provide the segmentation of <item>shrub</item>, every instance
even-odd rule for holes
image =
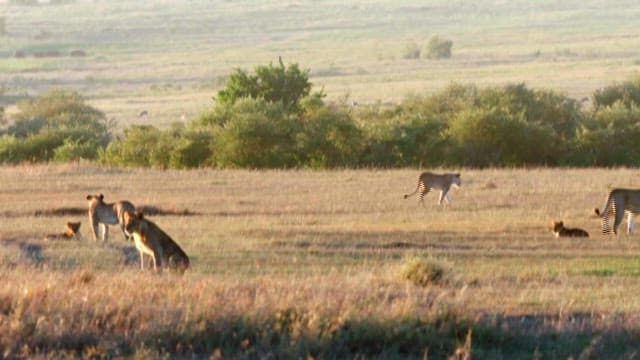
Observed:
[[[344,111],[322,107],[317,110],[306,110],[302,120],[302,130],[296,136],[297,143],[301,156],[301,162],[312,167],[319,168],[344,167],[356,165],[361,152],[363,136],[360,130],[350,116]]]
[[[28,160],[24,157],[23,146],[23,141],[22,141],[11,135],[4,135],[0,137],[0,163],[9,164],[16,164],[23,161]]]
[[[594,109],[598,110],[603,107],[607,107],[611,106],[617,102],[619,102],[628,108],[632,106],[640,106],[640,76],[637,77],[619,84],[614,84],[595,91],[593,97],[593,101]]]
[[[402,57],[405,59],[419,59],[421,54],[421,51],[417,44],[412,42],[406,45]]]
[[[6,124],[5,111],[4,107],[0,106],[0,125],[4,125]],[[1,96],[1,92],[0,94]]]
[[[19,111],[15,116],[15,124],[8,129],[8,133],[20,137],[27,137],[37,133],[43,129],[71,129],[82,128],[94,132],[96,137],[101,139],[100,143],[105,146],[109,139],[109,131],[105,115],[100,111],[84,103],[83,99],[77,92],[55,89],[42,96],[18,103],[17,107]]]
[[[97,157],[98,144],[91,140],[87,141],[75,140],[69,138],[64,140],[62,145],[55,148],[53,159],[57,162],[68,162],[80,159],[96,159]]]
[[[443,39],[437,36],[432,36],[427,44],[426,57],[430,59],[443,59],[451,57],[451,51],[453,43],[451,40]]]
[[[454,146],[454,161],[458,164],[469,166],[497,166],[501,165],[514,166],[529,164],[545,164],[556,160],[553,145],[552,132],[550,128],[527,123],[522,116],[511,115],[501,109],[472,109],[460,112],[452,121],[447,132]]]
[[[175,145],[170,155],[169,163],[169,167],[181,169],[199,167],[208,164],[212,155],[211,148],[213,139],[210,133],[201,131],[193,131],[185,134],[180,139],[176,141]]]
[[[601,108],[585,121],[576,137],[575,144],[575,151],[571,160],[575,165],[592,166],[612,166],[619,165],[636,166],[640,165],[640,145],[637,140],[640,136],[640,108],[635,106],[629,107],[620,100],[609,107]]]
[[[366,139],[366,146],[363,152],[362,160],[365,165],[391,167],[406,166],[436,166],[443,165],[446,161],[450,147],[448,140],[444,133],[447,124],[443,121],[417,113],[409,114],[403,113],[381,121],[369,122],[364,124],[364,131]]]
[[[104,151],[100,153],[100,161],[104,164],[118,166],[136,166],[166,168],[168,166],[170,153],[170,145],[161,146],[162,131],[150,125],[134,125],[124,131],[124,136],[117,139],[108,145]]]
[[[491,87],[480,90],[477,95],[476,102],[477,106],[488,109],[498,108],[514,116],[522,115],[526,122],[543,126],[550,126],[559,138],[558,140],[566,140],[575,136],[575,132],[582,119],[582,115],[578,103],[574,100],[553,91],[528,89],[524,83],[518,84],[508,84],[502,87]]]
[[[437,285],[443,283],[445,276],[445,268],[443,264],[432,259],[425,260],[418,258],[413,258],[408,260],[403,264],[401,272],[402,278],[409,281],[417,286]]]
[[[437,117],[443,121],[448,122],[454,114],[462,110],[478,106],[478,94],[479,90],[473,85],[465,85],[452,83],[442,90],[428,96],[423,96],[413,95],[406,98],[399,107],[400,112],[407,117],[411,117],[415,115]]]
[[[224,89],[218,92],[217,99],[220,104],[233,104],[243,98],[260,99],[269,103],[281,103],[286,110],[297,111],[300,100],[310,94],[311,84],[308,79],[309,75],[309,70],[301,71],[297,64],[292,64],[286,67],[280,59],[279,66],[274,66],[271,63],[267,66],[257,66],[253,75],[239,69],[234,72],[230,77]]]
[[[222,126],[214,127],[213,156],[213,161],[216,166],[225,167],[270,168],[292,167],[298,164],[298,156],[295,143],[295,136],[300,130],[300,124],[288,114],[282,103],[269,103],[262,100],[244,99],[234,104],[231,118]]]

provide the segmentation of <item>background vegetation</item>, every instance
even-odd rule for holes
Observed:
[[[132,125],[115,137],[111,130],[114,124],[106,120],[102,112],[90,106],[75,92],[56,90],[37,98],[19,103],[15,119],[0,138],[0,162],[9,163],[76,160],[82,158],[113,166],[132,166],[166,168],[188,168],[210,166],[221,168],[361,167],[516,166],[546,165],[555,166],[640,166],[640,148],[637,144],[640,120],[639,104],[633,94],[640,93],[640,81],[636,79],[599,89],[594,94],[595,106],[588,110],[581,108],[580,103],[562,94],[548,90],[532,90],[521,84],[481,88],[471,85],[452,84],[441,91],[427,96],[412,96],[393,108],[374,105],[355,108],[347,104],[326,103],[322,92],[312,93],[307,71],[300,71],[297,64],[280,65],[258,66],[254,74],[238,69],[232,75],[227,86],[218,93],[219,102],[203,112],[200,117],[185,124],[178,122],[166,129],[148,125]]]

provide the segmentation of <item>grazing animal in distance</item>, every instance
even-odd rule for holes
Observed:
[[[154,223],[146,219],[142,212],[133,213],[128,211],[124,213],[125,223],[125,227],[128,233],[133,234],[134,243],[140,254],[141,269],[144,270],[144,254],[150,256],[153,262],[154,270],[161,270],[163,266],[178,270],[180,273],[184,273],[190,266],[190,261],[187,255],[173,239],[162,230]]]
[[[553,232],[556,237],[589,237],[588,232],[582,229],[578,228],[568,228],[564,227],[563,221],[554,221],[552,224]]]
[[[594,209],[595,214],[601,218],[602,232],[604,234],[609,234],[613,229],[613,233],[617,235],[617,230],[620,224],[622,223],[625,213],[627,214],[627,233],[629,234],[633,233],[634,227],[633,215],[640,213],[640,189],[630,189],[616,188],[611,190],[608,194],[605,206],[601,212],[598,208]],[[614,223],[612,229],[609,223],[609,215],[613,215],[614,219]]]
[[[44,239],[47,240],[62,240],[79,239],[80,237],[79,229],[81,225],[81,222],[66,222],[66,231],[63,233],[47,234]]]
[[[115,225],[119,224],[126,240],[130,240],[131,236],[126,232],[124,224],[124,215],[125,211],[135,212],[135,207],[131,202],[124,200],[113,203],[105,203],[103,194],[98,195],[88,195],[86,196],[89,206],[89,210],[88,211],[92,234],[95,241],[98,241],[99,228],[102,227],[102,239],[105,243],[108,239],[108,229],[107,225]]]
[[[461,186],[461,180],[460,173],[450,173],[438,174],[430,172],[423,172],[419,177],[417,186],[414,192],[404,195],[405,200],[406,199],[419,192],[419,201],[424,207],[424,196],[433,189],[440,190],[438,205],[442,205],[443,200],[446,199],[448,204],[452,202],[449,195],[449,191],[452,185],[459,187]]]

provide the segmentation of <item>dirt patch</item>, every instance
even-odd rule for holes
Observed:
[[[192,211],[188,209],[166,208],[162,208],[150,205],[144,206],[137,207],[137,210],[142,212],[146,215],[155,216],[164,216],[162,215],[171,216],[193,216],[200,215],[200,213]]]

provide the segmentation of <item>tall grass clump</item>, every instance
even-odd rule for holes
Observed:
[[[417,286],[441,285],[446,279],[446,266],[441,262],[433,259],[411,258],[404,263],[401,270],[401,275],[403,279],[407,280]]]

